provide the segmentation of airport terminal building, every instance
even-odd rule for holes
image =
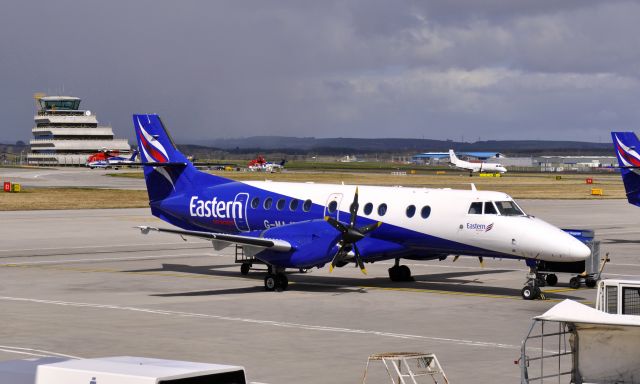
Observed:
[[[84,165],[89,155],[105,149],[127,153],[131,151],[131,147],[126,139],[115,139],[112,128],[108,126],[99,126],[96,116],[91,111],[79,109],[81,98],[65,96],[44,96],[35,98],[38,109],[35,118],[35,125],[32,129],[33,138],[30,142],[30,151],[27,157],[27,163],[31,165]]]

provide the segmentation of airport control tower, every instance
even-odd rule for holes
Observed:
[[[96,116],[90,111],[79,109],[81,99],[76,97],[60,96],[45,96],[41,94],[36,94],[37,113],[34,118],[35,126],[32,130],[34,137],[30,142],[30,152],[26,158],[29,165],[84,165],[89,155],[102,150],[120,151],[125,154],[132,150],[126,139],[114,139],[112,128],[108,126],[99,126]]]

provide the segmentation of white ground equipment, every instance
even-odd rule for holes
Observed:
[[[449,383],[443,370],[434,354],[428,353],[404,352],[390,352],[388,353],[376,354],[370,355],[367,361],[362,383],[366,384],[368,379],[371,362],[379,361],[383,364],[390,379],[392,384],[413,384],[424,383],[430,379],[434,383]]]
[[[599,284],[597,309],[570,300],[566,300],[556,305],[540,316],[536,316],[522,345],[520,360],[515,361],[521,366],[521,384],[550,382],[579,384],[586,383],[640,383],[640,316],[623,313],[640,313],[640,282],[634,282],[615,280],[603,280]]]
[[[633,315],[640,315],[640,281],[607,279],[599,282],[596,303],[596,309],[610,314]]]
[[[161,384],[203,384],[207,383],[226,384],[246,384],[244,368],[237,366],[199,363],[138,357],[121,356],[89,359],[45,358],[0,362],[0,383],[7,384]]]

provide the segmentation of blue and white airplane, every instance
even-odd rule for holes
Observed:
[[[634,132],[611,132],[612,139],[616,153],[628,202],[633,205],[640,206],[640,155],[637,150],[640,150],[640,141]]]
[[[566,262],[586,260],[591,250],[581,242],[558,228],[524,213],[509,195],[497,192],[465,190],[413,188],[257,181],[241,182],[198,171],[176,147],[157,115],[134,115],[133,119],[148,191],[152,214],[179,228],[139,227],[145,235],[151,230],[211,240],[216,250],[229,245],[241,245],[245,252],[267,264],[269,270],[264,281],[266,290],[286,289],[288,282],[285,272],[286,268],[305,269],[329,265],[329,270],[353,263],[366,274],[365,264],[394,258],[396,264],[388,270],[392,281],[411,280],[411,273],[407,265],[399,265],[400,259],[422,260],[443,259],[450,255],[462,256],[505,258]],[[540,293],[533,278],[523,289],[523,297],[533,299]]]

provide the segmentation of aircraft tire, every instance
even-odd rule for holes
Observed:
[[[581,284],[580,279],[577,277],[572,277],[569,282],[569,284],[570,288],[575,289],[576,289],[580,288]]]
[[[400,267],[399,265],[399,273],[400,281],[412,281],[411,271],[409,267],[405,265],[401,265]]]
[[[528,285],[521,290],[522,299],[527,300],[533,300],[539,297],[540,293],[540,289],[536,287]]]
[[[264,279],[264,284],[266,292],[267,291],[275,291],[277,287],[277,282],[276,275],[272,274],[267,274]]]
[[[557,275],[553,274],[548,274],[545,279],[548,286],[554,286],[557,284],[558,280],[558,279]]]
[[[251,264],[247,263],[242,263],[241,266],[240,271],[242,275],[248,275],[249,272],[251,267]]]
[[[390,280],[394,282],[400,281],[400,277],[399,267],[395,266],[394,266],[388,269],[388,271]]]
[[[283,291],[287,289],[288,285],[288,279],[285,273],[279,273],[277,274],[276,275],[276,290],[281,291]]]
[[[590,288],[594,288],[597,284],[597,280],[592,278],[587,278],[585,281],[585,285]]]

